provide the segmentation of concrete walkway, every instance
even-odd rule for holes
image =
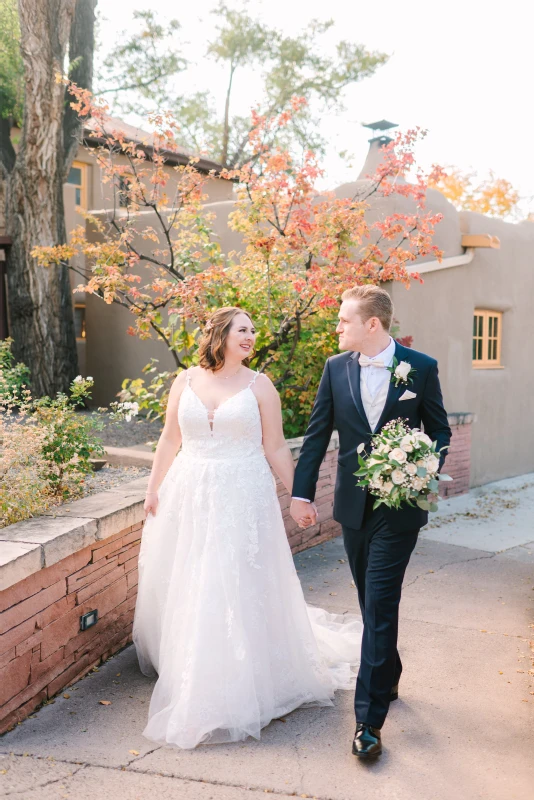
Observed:
[[[357,763],[349,751],[354,727],[351,692],[338,693],[335,708],[298,710],[265,728],[261,740],[226,746],[206,746],[187,752],[152,745],[141,736],[153,683],[139,673],[133,648],[129,647],[0,740],[0,796],[35,800],[119,798],[129,800],[178,798],[214,800],[256,800],[268,793],[280,798],[295,796],[331,800],[452,800],[530,800],[534,795],[534,672],[529,637],[534,639],[534,474],[473,490],[468,497],[446,501],[420,539],[407,574],[401,612],[400,647],[405,665],[399,702],[394,703],[383,731],[385,751],[380,761],[371,765]],[[308,601],[338,612],[355,611],[357,602],[340,539],[301,554],[295,559]]]

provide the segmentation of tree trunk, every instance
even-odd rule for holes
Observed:
[[[71,142],[64,143],[65,93],[63,85],[56,82],[56,73],[62,73],[67,46],[75,14],[76,0],[18,0],[21,32],[21,52],[24,64],[25,88],[23,127],[14,165],[9,171],[4,160],[4,169],[7,173],[6,187],[7,193],[6,228],[13,241],[7,267],[11,335],[14,340],[14,355],[31,369],[33,393],[53,395],[58,391],[66,391],[77,372],[77,357],[69,273],[66,267],[44,269],[31,255],[34,246],[52,246],[66,241],[63,195],[63,183],[74,154]],[[78,0],[78,4],[90,5],[94,12],[95,0]],[[77,55],[71,52],[70,60]]]

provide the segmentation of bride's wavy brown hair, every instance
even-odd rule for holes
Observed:
[[[225,361],[224,354],[226,342],[233,319],[239,314],[245,314],[252,321],[249,313],[238,307],[222,307],[212,314],[205,326],[199,346],[199,365],[203,368],[216,372],[224,366]],[[242,361],[244,366],[248,367],[251,359],[248,357]]]

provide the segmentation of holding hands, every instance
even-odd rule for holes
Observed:
[[[294,521],[302,528],[307,528],[317,523],[317,509],[314,503],[299,499],[294,498],[291,503],[290,510],[290,514]]]

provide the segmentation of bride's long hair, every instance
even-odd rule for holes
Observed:
[[[249,313],[238,307],[222,307],[213,313],[206,323],[199,345],[199,365],[203,368],[214,372],[218,371],[224,366],[225,360],[224,355],[226,342],[233,319],[239,314],[245,314],[252,321]],[[242,360],[244,366],[248,367],[250,363],[250,356]]]

